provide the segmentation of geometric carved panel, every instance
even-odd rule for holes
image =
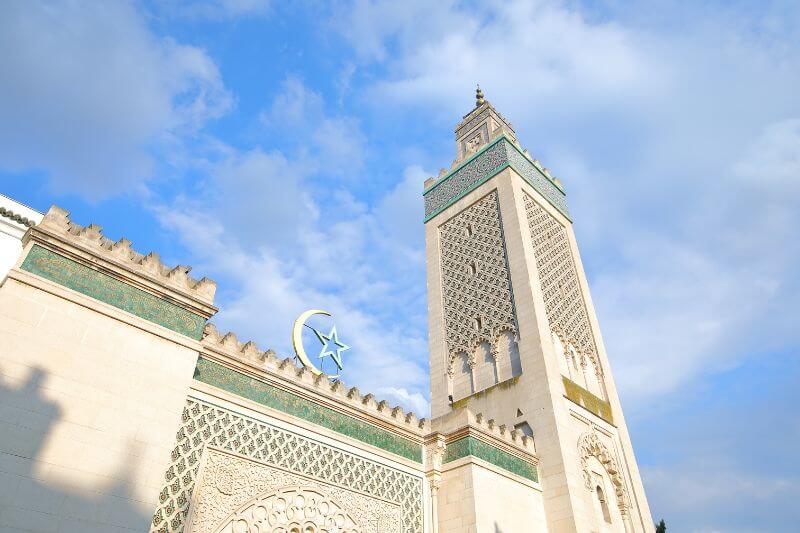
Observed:
[[[559,335],[565,343],[570,343],[582,354],[586,355],[595,366],[599,375],[602,371],[596,358],[596,347],[570,246],[566,229],[531,197],[525,193],[524,203],[538,271],[546,308],[546,314],[551,330]]]
[[[291,533],[295,531],[306,533],[324,533],[336,531],[343,533],[401,533],[402,512],[399,505],[352,490],[346,489],[286,471],[224,451],[207,448],[195,491],[189,531],[196,533],[231,533],[250,532]]]
[[[516,319],[499,207],[497,191],[493,191],[439,227],[445,329],[449,360],[448,365],[452,363],[458,353],[472,355],[483,341],[496,349],[498,338],[505,332],[516,332]]]
[[[420,478],[235,412],[194,398],[188,398],[177,435],[171,463],[165,475],[165,485],[160,494],[158,507],[153,518],[151,532],[182,532],[188,514],[190,501],[196,485],[202,457],[207,446],[235,453],[294,475],[315,479],[326,484],[390,502],[400,509],[401,530],[405,533],[421,533],[423,527],[422,482]],[[365,529],[368,523],[359,522]]]

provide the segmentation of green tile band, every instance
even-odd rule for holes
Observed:
[[[215,362],[201,357],[198,361],[194,377],[201,382],[214,386],[252,401],[297,417],[387,451],[417,462],[422,462],[422,445],[369,423],[320,405],[316,403],[219,364]]]
[[[613,425],[613,414],[609,402],[603,400],[593,394],[576,383],[563,376],[562,377],[565,389],[565,394],[568,399],[577,404],[580,405],[604,420]]]
[[[506,168],[511,168],[566,217],[570,221],[564,190],[535,166],[522,151],[504,135],[500,136],[486,145],[424,191],[424,222],[428,221]]]
[[[473,456],[479,458],[507,471],[538,483],[538,474],[536,466],[518,457],[489,444],[472,436],[466,436],[447,444],[443,463],[448,463],[467,456]]]
[[[21,265],[21,269],[32,273],[144,319],[195,339],[201,339],[206,320],[203,316],[187,311],[181,307],[96,270],[58,254],[38,245],[34,245]]]

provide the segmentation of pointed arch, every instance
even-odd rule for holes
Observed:
[[[614,456],[602,442],[594,430],[592,430],[583,434],[578,441],[578,448],[580,460],[586,488],[590,491],[594,490],[591,474],[588,463],[588,459],[592,457],[596,458],[604,468],[612,482],[620,512],[624,518],[627,514],[627,501],[624,480],[621,474]]]

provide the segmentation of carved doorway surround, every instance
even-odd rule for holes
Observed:
[[[353,517],[337,502],[315,490],[298,486],[283,488],[279,490],[251,500],[238,509],[235,513],[224,520],[214,533],[362,533],[362,529]]]

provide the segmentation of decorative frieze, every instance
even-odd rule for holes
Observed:
[[[495,419],[488,419],[479,413],[473,413],[469,408],[463,408],[434,420],[434,432],[426,437],[426,448],[427,454],[426,471],[438,471],[446,464],[467,456],[477,457],[511,473],[516,474],[538,483],[537,465],[539,460],[535,454],[533,438],[516,429],[510,429],[505,425],[496,423]]]
[[[51,233],[72,244],[85,247],[93,253],[110,262],[118,264],[125,269],[205,303],[211,306],[216,290],[216,283],[208,278],[197,280],[188,275],[191,267],[181,265],[171,268],[163,264],[157,254],[153,253],[145,255],[138,253],[131,248],[131,242],[124,238],[115,242],[103,236],[101,227],[93,224],[84,227],[70,221],[68,211],[53,205],[43,219],[34,229],[47,233]]]
[[[422,462],[422,441],[415,441],[368,422],[319,404],[303,397],[205,358],[201,357],[198,361],[195,373],[195,379],[263,405],[302,419],[379,448],[417,462]],[[315,380],[309,371],[297,368],[289,359],[289,363],[283,367],[289,370],[297,380],[298,375],[308,376],[308,385],[314,386]],[[379,404],[375,404],[372,395],[368,395],[361,400],[363,405],[377,410]],[[357,390],[349,401],[358,401]],[[403,417],[398,417],[398,424],[407,424]]]
[[[224,360],[230,359],[244,363],[256,369],[268,379],[292,385],[301,385],[312,390],[318,397],[378,419],[384,423],[398,428],[404,432],[410,432],[421,437],[430,429],[430,421],[424,418],[420,419],[414,412],[406,412],[399,406],[392,406],[384,400],[376,400],[373,394],[362,395],[357,387],[349,387],[340,379],[334,379],[324,374],[316,374],[301,366],[299,368],[293,358],[279,359],[273,349],[261,350],[253,341],[241,342],[233,332],[221,334],[213,323],[207,323],[202,343],[206,353],[220,357]]]
[[[179,306],[94,269],[35,244],[31,248],[22,263],[20,269],[44,278],[144,319],[195,339],[200,339],[206,321],[205,317],[191,312]]]
[[[426,222],[495,175],[507,168],[512,168],[560,212],[569,219],[568,209],[564,192],[554,181],[546,175],[545,170],[524,154],[515,143],[503,133],[462,163],[439,179],[424,191],[425,217]]]
[[[535,465],[483,441],[473,436],[467,435],[447,444],[443,464],[448,463],[467,456],[477,457],[507,471],[538,483],[538,473]]]

